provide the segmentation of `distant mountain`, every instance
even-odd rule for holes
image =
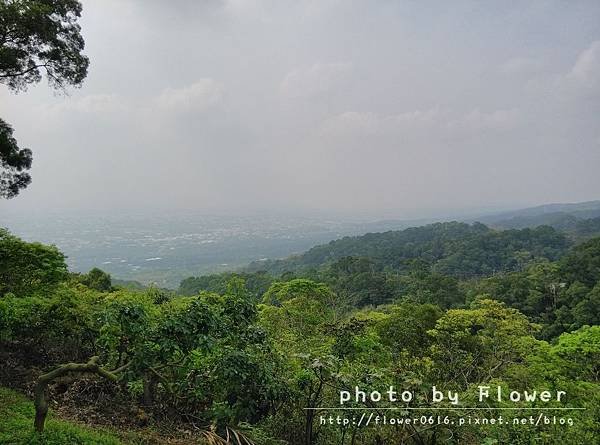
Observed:
[[[528,262],[538,259],[556,260],[565,252],[571,244],[565,236],[550,227],[527,228],[520,230],[494,230],[480,223],[445,222],[410,228],[404,230],[379,233],[370,233],[360,236],[345,237],[313,248],[302,254],[281,260],[267,260],[252,263],[247,270],[252,271],[264,270],[274,275],[279,275],[287,272],[303,273],[311,269],[318,269],[348,257],[369,258],[378,268],[398,270],[409,267],[413,260],[425,261],[434,271],[461,278],[490,275],[497,272],[519,270]]]
[[[588,219],[600,218],[600,200],[577,203],[557,204],[550,204],[490,215],[488,215],[473,219],[496,228],[505,229],[516,229],[528,227],[534,227],[542,225],[549,225],[559,230],[568,231],[577,231],[578,222]]]
[[[447,222],[422,225],[427,221],[383,221],[366,224],[362,227],[370,232],[360,236],[346,236],[322,245],[318,245],[305,252],[282,259],[267,259],[253,262],[243,270],[252,271],[263,270],[275,275],[287,272],[298,272],[332,263],[344,257],[369,257],[383,267],[400,267],[402,263],[417,258],[428,258],[434,264],[434,269],[457,276],[475,276],[501,270],[509,270],[514,267],[519,258],[544,257],[550,259],[558,257],[567,247],[566,239],[581,241],[600,234],[600,200],[577,203],[551,204],[461,219],[463,222]],[[541,226],[549,226],[555,230],[548,231],[540,229],[532,230]],[[544,250],[549,245],[555,246],[556,251]],[[451,255],[442,251],[450,248],[455,252]]]

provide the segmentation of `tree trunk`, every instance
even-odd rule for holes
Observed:
[[[305,435],[305,444],[308,445],[312,445],[313,433],[313,427],[314,411],[312,410],[307,410],[306,414]]]
[[[34,399],[35,413],[34,428],[38,433],[42,433],[44,429],[46,417],[48,412],[48,404],[46,400],[45,393],[47,386],[57,378],[69,373],[93,373],[112,381],[116,381],[117,377],[114,372],[110,372],[105,370],[99,366],[99,357],[95,356],[90,359],[87,363],[71,363],[63,365],[47,373],[40,376],[34,390]]]
[[[144,379],[143,384],[143,402],[144,406],[149,407],[153,405],[154,401],[154,397],[157,380],[156,376],[151,373],[147,373]]]

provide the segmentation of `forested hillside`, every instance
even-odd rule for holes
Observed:
[[[528,216],[514,217],[508,220],[503,220],[491,223],[494,228],[505,229],[515,229],[529,227],[535,227],[543,225],[549,226],[566,233],[571,237],[575,239],[585,238],[600,233],[600,217],[586,218],[579,218],[570,213],[558,212],[535,216]],[[594,213],[600,213],[600,209],[599,211]]]
[[[371,233],[361,236],[344,238],[313,248],[301,255],[282,260],[257,262],[250,265],[249,270],[264,270],[272,274],[306,271],[312,268],[319,268],[348,256],[369,258],[380,268],[406,269],[411,260],[418,259],[427,263],[435,271],[463,278],[482,276],[500,272],[517,270],[530,261],[543,258],[553,260],[561,256],[570,245],[569,240],[562,234],[546,226],[531,229],[513,230],[493,230],[480,223],[469,224],[456,222],[448,222],[410,228],[405,230],[380,233]]]
[[[264,264],[266,271],[221,274],[185,279],[178,291],[187,296],[201,291],[225,292],[227,284],[234,277],[243,278],[248,293],[258,300],[275,280],[288,281],[297,278],[306,278],[325,283],[336,293],[347,309],[386,304],[404,298],[423,304],[434,304],[443,308],[462,307],[477,295],[488,295],[519,310],[544,326],[540,335],[546,339],[587,324],[598,324],[600,317],[595,285],[600,280],[593,261],[600,256],[598,237],[575,246],[563,235],[548,227],[518,230],[496,231],[479,224],[440,223],[401,231],[350,237],[313,248],[304,255]]]
[[[483,216],[476,218],[481,222],[502,228],[516,228],[533,227],[541,225],[564,225],[578,221],[600,217],[600,201],[596,200],[577,203],[549,204]]]
[[[128,289],[112,283],[109,276],[97,268],[86,274],[68,273],[62,253],[51,246],[24,242],[5,231],[0,232],[0,361],[0,385],[16,389],[36,399],[36,428],[44,427],[45,412],[112,431],[103,436],[63,424],[76,437],[98,437],[97,443],[173,443],[344,444],[528,443],[550,437],[566,444],[592,443],[598,433],[600,340],[600,237],[570,248],[566,238],[549,227],[498,232],[479,224],[448,223],[342,240],[315,248],[304,257],[291,260],[295,271],[273,276],[265,271],[221,274],[184,280],[180,295],[159,289]],[[464,394],[459,410],[437,411],[448,423],[415,425],[410,431],[393,427],[370,428],[322,423],[320,407],[339,407],[339,390],[351,390],[356,384],[370,391],[396,386],[418,395],[406,407],[428,411],[427,390],[434,385]],[[471,415],[474,390],[483,384],[523,391],[533,387],[567,391],[568,405],[586,409],[568,413],[573,425],[456,425],[449,420]],[[0,423],[0,437],[19,437],[23,444],[57,435],[56,422],[44,433],[33,432],[34,409],[6,393],[4,412],[21,410],[17,421]],[[385,402],[375,405],[353,402],[348,407],[375,409],[395,406]],[[496,408],[512,408],[510,401],[492,402]],[[122,433],[134,429],[135,438]],[[334,413],[352,416],[353,410]]]

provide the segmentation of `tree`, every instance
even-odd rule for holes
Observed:
[[[111,276],[105,272],[98,268],[92,268],[86,275],[82,275],[80,279],[81,283],[92,289],[103,292],[108,292],[112,290]]]
[[[30,175],[24,171],[30,168],[32,163],[32,152],[28,149],[20,149],[13,135],[13,128],[0,118],[0,197],[9,199],[16,196],[19,192],[19,190],[25,188],[31,181]]]
[[[71,363],[63,365],[47,373],[40,376],[34,388],[34,397],[35,414],[34,427],[37,432],[42,433],[44,430],[45,422],[48,411],[48,405],[45,394],[47,386],[58,378],[67,374],[80,374],[93,373],[111,381],[117,381],[118,378],[116,374],[125,368],[121,368],[111,372],[106,370],[99,365],[99,357],[94,356],[86,363]]]
[[[82,53],[84,46],[84,40],[80,33],[81,29],[77,21],[81,15],[82,6],[79,0],[5,0],[0,5],[0,81],[14,91],[25,90],[28,84],[39,82],[41,78],[41,71],[44,70],[51,86],[60,89],[68,85],[77,86],[81,84],[87,75],[89,60]]]
[[[562,274],[568,282],[578,281],[591,288],[600,280],[600,237],[596,237],[585,242],[577,246],[570,254],[563,258],[560,265]]]
[[[395,353],[399,353],[403,350],[407,350],[416,355],[429,345],[431,339],[427,332],[435,327],[437,321],[443,314],[441,310],[438,306],[431,304],[419,304],[408,301],[403,301],[391,307],[391,313],[377,323],[377,331],[382,340],[383,344],[390,346]]]
[[[600,326],[585,326],[574,332],[562,334],[558,339],[556,344],[552,347],[552,352],[564,360],[564,365],[568,370],[571,378],[599,383],[600,381]]]
[[[469,384],[495,379],[510,365],[522,359],[523,342],[532,340],[538,326],[530,323],[526,316],[514,309],[506,307],[503,303],[481,296],[474,301],[469,309],[449,309],[436,323],[435,328],[429,331],[429,335],[434,339],[431,348],[432,357],[436,363],[435,370],[436,376],[434,380],[447,383],[463,384],[466,388]]]
[[[38,243],[28,243],[12,235],[4,229],[0,229],[0,296],[10,292],[18,296],[23,296],[53,289],[57,284],[66,279],[67,275],[67,268],[64,255],[54,246],[49,246]]]
[[[51,87],[62,91],[67,86],[80,86],[87,75],[89,60],[82,52],[84,48],[84,42],[78,20],[81,15],[82,7],[79,0],[3,0],[0,4],[0,81],[13,91],[24,91],[29,84],[39,82],[44,71]],[[20,149],[12,135],[13,130],[7,123],[0,119],[0,197],[7,198],[14,197],[31,182],[31,176],[24,171],[31,167],[32,157],[30,149]]]

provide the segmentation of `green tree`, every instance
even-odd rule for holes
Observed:
[[[383,343],[391,348],[394,352],[398,353],[403,350],[407,350],[416,355],[430,344],[431,339],[427,332],[435,327],[437,320],[442,316],[442,312],[438,306],[430,304],[417,304],[410,301],[404,301],[400,303],[392,306],[390,314],[377,323],[377,331]]]
[[[568,282],[578,281],[591,288],[600,280],[600,237],[596,237],[575,247],[572,252],[563,259],[560,263],[562,274]]]
[[[600,381],[600,326],[584,326],[578,330],[570,333],[562,334],[559,338],[556,345],[552,346],[552,352],[564,360],[564,367],[569,369],[571,378],[599,383]]]
[[[25,188],[31,181],[30,175],[24,171],[30,168],[32,164],[32,154],[30,150],[25,148],[21,149],[18,145],[16,140],[13,136],[13,128],[0,118],[0,197],[7,198],[15,197],[21,189]]]
[[[81,15],[82,6],[79,0],[5,0],[0,5],[0,81],[13,90],[25,90],[28,84],[39,82],[44,71],[51,86],[55,88],[63,88],[68,85],[79,86],[87,75],[89,60],[82,54],[84,42],[78,20]]]
[[[372,259],[347,256],[342,258],[334,263],[325,270],[323,276],[325,280],[344,300],[348,304],[355,306],[378,305],[388,302],[393,299],[394,295],[393,293],[394,289],[385,273],[382,272]]]
[[[470,309],[460,309],[448,310],[436,323],[435,328],[428,332],[433,338],[431,349],[432,357],[436,362],[436,380],[445,383],[455,382],[466,387],[472,383],[485,381],[499,376],[507,366],[520,359],[520,351],[523,337],[531,339],[538,327],[530,323],[526,316],[514,309],[508,308],[502,303],[482,297],[473,303]]]
[[[80,279],[81,283],[92,289],[103,292],[107,292],[112,290],[111,276],[107,273],[98,268],[93,268],[86,274],[82,275]]]
[[[26,242],[12,235],[6,229],[0,229],[0,296],[10,292],[18,296],[23,296],[52,290],[57,284],[67,278],[67,268],[64,255],[54,246],[48,246],[37,242],[31,243]]]
[[[263,304],[260,310],[261,323],[276,340],[275,342],[282,351],[305,353],[321,349],[325,346],[323,339],[324,328],[329,323],[333,323],[336,319],[335,309],[337,305],[337,297],[326,285],[303,279],[297,279],[287,282],[277,282],[273,284],[263,297]]]
[[[11,91],[24,91],[29,84],[40,82],[44,71],[51,87],[61,90],[69,86],[80,86],[87,75],[89,60],[82,52],[84,48],[84,42],[78,22],[82,9],[80,0],[3,0],[0,4],[0,83],[6,84]],[[31,182],[31,176],[24,171],[31,167],[32,157],[30,149],[20,149],[12,134],[13,130],[7,123],[0,119],[0,197],[9,198],[14,197]]]

